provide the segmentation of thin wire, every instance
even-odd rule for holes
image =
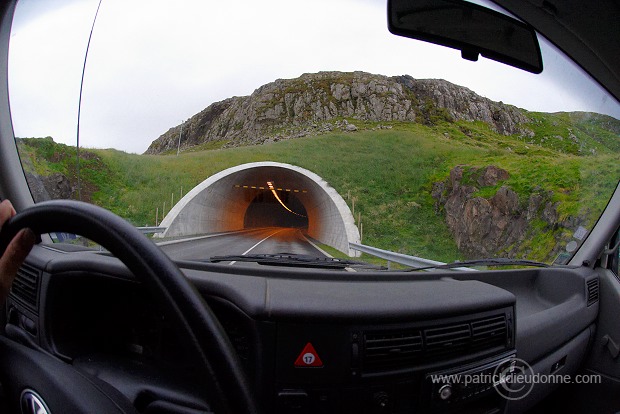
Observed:
[[[76,149],[76,162],[78,201],[82,201],[81,192],[80,160],[80,125],[81,109],[83,86],[85,74],[86,64],[92,36],[102,0],[99,0],[98,6],[95,14],[89,36],[86,50],[84,58],[80,87],[78,107],[77,122]]]

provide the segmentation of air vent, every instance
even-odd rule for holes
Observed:
[[[426,329],[424,332],[425,334],[425,349],[428,356],[442,355],[446,353],[451,353],[458,352],[468,346],[471,341],[471,332],[469,324],[462,324],[458,325],[452,325],[439,328]]]
[[[472,348],[476,350],[482,350],[505,345],[508,336],[506,320],[504,315],[498,315],[498,316],[475,321],[471,323],[472,331]]]
[[[589,306],[597,302],[599,298],[599,282],[598,278],[595,278],[590,280],[586,282],[587,296],[587,306]]]
[[[370,371],[393,368],[413,363],[420,354],[422,350],[422,337],[419,330],[408,331],[375,333],[366,333],[364,336],[365,343],[364,364],[365,369]]]
[[[38,302],[38,290],[40,271],[33,267],[25,264],[19,268],[11,289],[12,296],[16,298],[32,309],[36,311]]]
[[[480,319],[418,329],[410,329],[398,331],[387,331],[383,332],[375,331],[365,333],[364,340],[363,368],[365,372],[383,372],[392,370],[409,368],[417,364],[462,357],[482,352],[496,351],[507,346],[510,337],[505,315],[501,314]]]

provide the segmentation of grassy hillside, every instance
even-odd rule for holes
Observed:
[[[479,166],[495,165],[508,171],[511,177],[505,183],[517,192],[524,204],[532,192],[540,188],[553,192],[553,201],[557,202],[561,220],[577,216],[583,217],[588,227],[593,224],[620,176],[617,149],[617,135],[583,121],[583,128],[563,125],[565,115],[535,114],[539,129],[534,137],[504,136],[493,133],[485,123],[440,123],[433,127],[417,124],[393,123],[391,129],[357,131],[353,133],[333,133],[255,146],[187,152],[180,155],[133,155],[114,150],[88,150],[82,163],[83,179],[91,190],[91,201],[109,209],[137,225],[155,225],[156,208],[170,210],[171,197],[176,202],[193,187],[214,173],[241,163],[261,161],[275,161],[293,164],[311,170],[324,178],[346,199],[349,194],[355,198],[355,217],[361,212],[364,243],[399,252],[448,261],[461,258],[441,215],[435,212],[431,193],[432,183],[446,178],[453,167],[461,164]],[[30,161],[32,169],[43,176],[54,170],[65,174],[75,184],[74,148],[41,140],[23,140],[20,144],[21,151]],[[563,235],[542,229],[521,248],[533,258],[548,260],[549,245]],[[578,143],[570,137],[559,137],[570,127],[578,140],[596,142],[596,151],[580,152]],[[491,196],[496,189],[481,187],[479,196]],[[596,129],[597,134],[587,133],[587,128]]]
[[[583,112],[561,113],[550,114],[531,112],[527,114],[533,122],[527,124],[527,128],[531,129],[536,134],[527,140],[528,142],[546,146],[555,150],[573,154],[590,155],[611,150],[616,152],[620,151],[620,121],[605,115]]]

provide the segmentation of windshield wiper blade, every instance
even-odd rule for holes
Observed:
[[[254,262],[263,265],[283,266],[306,267],[310,267],[332,269],[342,269],[354,265],[365,265],[365,263],[331,257],[319,257],[308,255],[285,253],[279,253],[277,254],[263,254],[241,255],[235,255],[213,256],[205,261],[215,263],[227,261],[248,262]]]
[[[521,266],[544,267],[550,267],[550,265],[546,263],[524,259],[494,258],[488,258],[486,259],[480,259],[464,261],[459,261],[441,265],[435,265],[416,268],[408,269],[405,271],[413,271],[441,269],[450,269],[462,267],[479,266]]]

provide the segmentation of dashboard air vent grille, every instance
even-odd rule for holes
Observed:
[[[433,326],[416,329],[405,329],[398,331],[371,331],[364,334],[363,368],[365,372],[379,372],[409,368],[419,363],[426,363],[442,359],[447,359],[461,357],[481,352],[492,351],[507,346],[510,333],[505,314],[500,314],[482,318],[437,326]]]
[[[599,282],[598,278],[595,278],[590,280],[586,282],[587,292],[587,306],[589,306],[597,302],[599,298]]]
[[[365,347],[364,367],[370,370],[393,368],[409,363],[414,362],[416,358],[422,350],[422,337],[419,330],[413,330],[411,331],[389,332],[378,333],[380,332],[368,333],[364,334]]]
[[[471,332],[469,324],[462,324],[458,325],[450,325],[439,328],[433,328],[424,330],[425,338],[426,351],[428,355],[442,355],[446,353],[451,353],[458,352],[467,347],[471,339]]]
[[[34,310],[37,310],[38,298],[38,291],[40,275],[40,271],[33,267],[26,264],[23,264],[18,271],[15,279],[11,288],[11,292],[14,297],[21,301],[26,305]]]
[[[498,316],[475,321],[471,322],[472,332],[472,349],[486,349],[505,345],[508,334],[506,320],[504,315],[498,315]]]

